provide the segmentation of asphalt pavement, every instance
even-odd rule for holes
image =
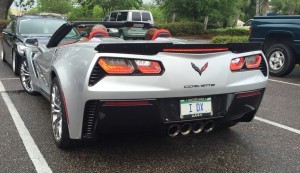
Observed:
[[[291,74],[283,78],[277,78],[271,77],[261,106],[257,114],[257,119],[249,123],[241,123],[227,130],[186,137],[170,138],[163,138],[153,134],[134,133],[126,134],[105,135],[97,142],[76,147],[65,150],[58,149],[53,142],[51,133],[50,106],[47,100],[41,96],[31,96],[24,92],[17,76],[13,74],[10,66],[0,61],[0,117],[1,121],[0,130],[0,172],[46,172],[48,169],[38,169],[40,164],[55,172],[174,172],[294,172],[300,172],[300,73],[300,69],[298,65]],[[24,126],[14,119],[17,114],[22,121]],[[26,128],[29,133],[24,135],[20,127]],[[28,140],[33,138],[33,143],[28,147]],[[7,101],[8,97],[12,104],[7,105]],[[38,148],[32,149],[32,144]],[[1,92],[1,83],[4,87]],[[38,159],[36,153],[40,153]]]

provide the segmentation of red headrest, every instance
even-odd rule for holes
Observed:
[[[107,31],[101,30],[92,30],[94,31],[90,32],[88,39],[90,40],[91,39],[94,37],[102,37],[109,36]]]
[[[160,30],[156,30],[151,39],[152,40],[154,40],[159,37],[171,37],[171,35],[169,31],[164,29],[158,29]]]

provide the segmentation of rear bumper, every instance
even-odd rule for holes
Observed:
[[[86,102],[83,120],[81,137],[85,139],[92,138],[98,133],[104,133],[128,131],[155,130],[163,130],[168,126],[175,124],[179,124],[188,122],[192,123],[201,121],[202,122],[206,122],[213,119],[217,124],[230,121],[234,121],[247,122],[252,120],[259,107],[264,93],[264,89],[259,89],[259,90],[225,94],[204,96],[200,97],[212,97],[212,105],[213,115],[205,115],[195,118],[190,118],[180,119],[180,107],[179,100],[184,98],[147,99],[143,99],[142,102],[137,102],[137,105],[132,104],[130,105],[111,105],[106,103],[122,102],[127,103],[123,100],[90,100]],[[139,103],[145,103],[143,104],[138,104]]]

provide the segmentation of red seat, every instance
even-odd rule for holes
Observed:
[[[158,29],[160,30],[156,30],[151,39],[152,40],[154,40],[159,37],[171,37],[171,35],[169,31],[164,29]]]
[[[88,40],[92,39],[93,37],[102,38],[100,37],[105,37],[109,36],[108,32],[103,30],[96,30],[92,31],[89,35]]]

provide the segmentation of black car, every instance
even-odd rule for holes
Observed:
[[[26,39],[31,38],[38,38],[43,41],[47,42],[53,34],[60,26],[67,22],[63,18],[55,16],[39,15],[25,15],[14,18],[8,25],[7,28],[3,30],[2,49],[1,56],[3,61],[8,63],[13,67],[13,71],[17,76],[19,73],[19,67],[20,61],[25,55],[25,49],[26,47],[24,43]]]

